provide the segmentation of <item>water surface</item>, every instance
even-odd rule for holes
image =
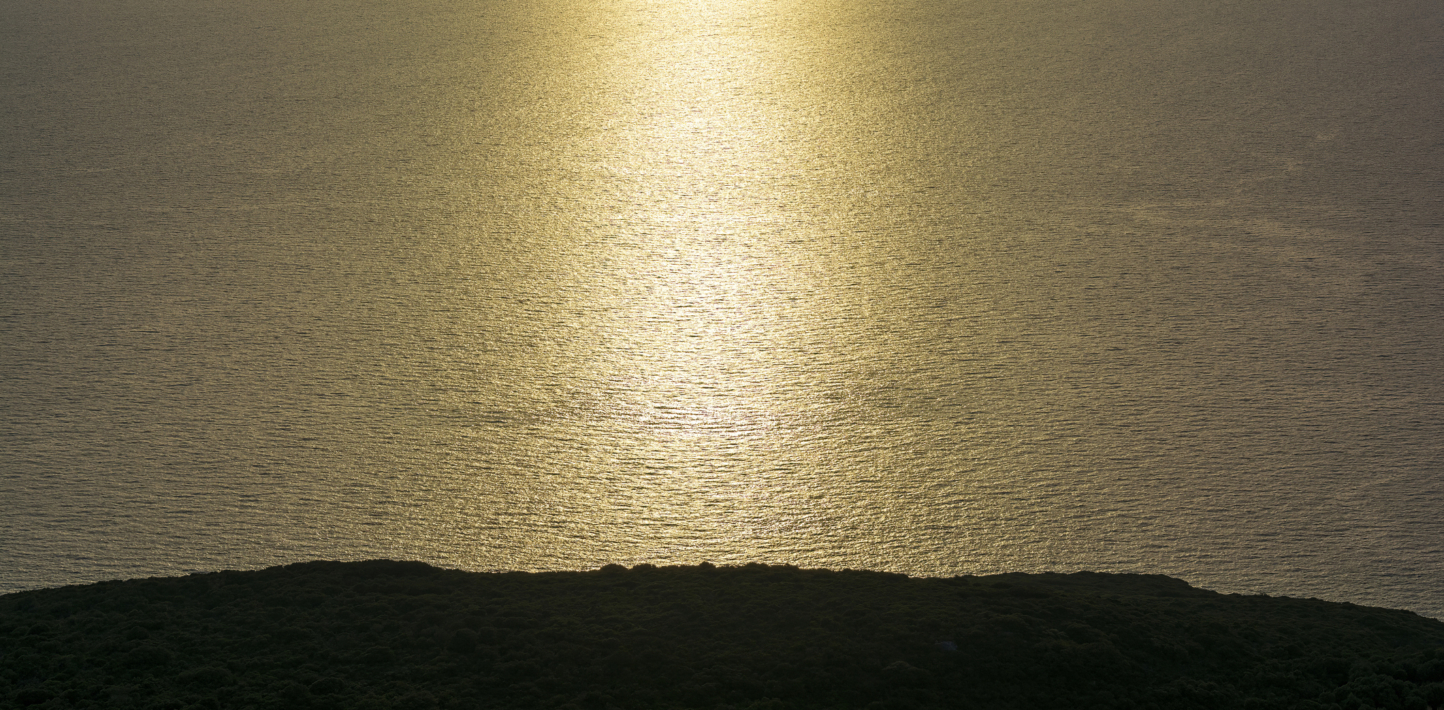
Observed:
[[[580,569],[615,563],[771,562],[928,575],[1078,569],[1166,573],[1221,591],[1316,596],[1444,614],[1444,354],[1443,8],[1426,0],[1284,2],[836,2],[829,0],[281,3],[17,0],[0,11],[0,249],[0,590],[327,558],[400,557],[471,569]]]

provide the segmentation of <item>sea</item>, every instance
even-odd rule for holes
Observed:
[[[412,559],[465,570],[586,570],[605,566],[761,563],[941,576],[1088,570],[1172,575],[1217,592],[1318,598],[1444,614],[1444,2],[1421,0],[6,0],[0,4],[0,592],[328,559]]]

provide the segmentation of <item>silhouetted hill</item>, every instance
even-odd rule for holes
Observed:
[[[934,579],[873,572],[801,570],[787,566],[639,568],[560,573],[467,573],[410,562],[372,561],[355,563],[313,562],[269,569],[104,583],[0,595],[0,707],[189,708],[1117,708],[1422,708],[1444,706],[1444,623],[1407,612],[1309,600],[1217,594],[1162,576],[1099,574],[1022,574]]]

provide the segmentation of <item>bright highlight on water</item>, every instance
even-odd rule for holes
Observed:
[[[1078,569],[1164,573],[1221,591],[1314,596],[1444,615],[1444,354],[1444,144],[1437,139],[1444,110],[1444,9],[1432,2],[833,2],[829,0],[276,3],[21,2],[0,8],[0,462],[0,591],[314,559],[407,558],[474,570],[761,562],[932,575]]]

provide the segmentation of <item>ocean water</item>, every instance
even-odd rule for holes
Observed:
[[[609,564],[775,563],[941,575],[1084,569],[1170,574],[1218,591],[1328,598],[1444,616],[1444,109],[1444,6],[1430,0],[1091,0],[1087,1],[593,0],[9,0],[0,18],[0,592],[111,579],[264,566],[308,559],[411,558],[464,569],[579,570]]]

